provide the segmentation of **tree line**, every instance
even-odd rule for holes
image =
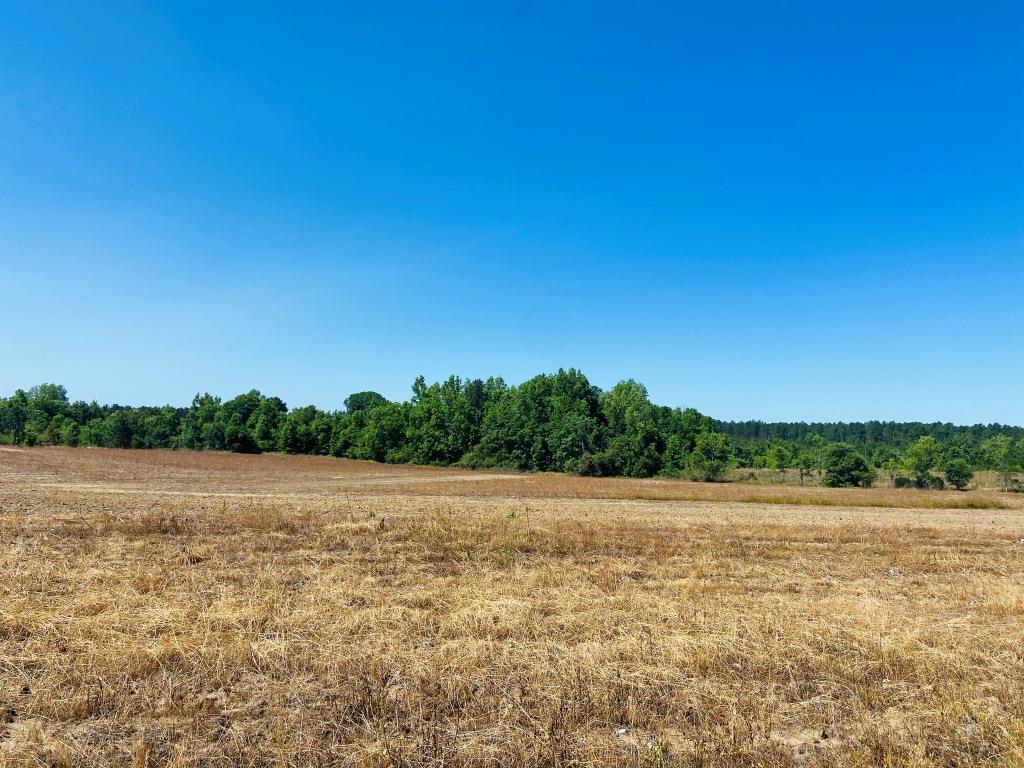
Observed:
[[[907,446],[926,436],[932,436],[941,443],[965,441],[978,444],[989,438],[1004,434],[1016,440],[1024,438],[1024,427],[995,424],[957,425],[950,423],[892,422],[879,421],[819,423],[750,421],[714,421],[715,429],[735,439],[762,441],[781,440],[796,443],[814,434],[829,442],[847,442],[858,445],[875,446]]]
[[[604,391],[590,383],[581,371],[570,369],[534,377],[516,386],[499,378],[465,379],[455,376],[428,385],[422,376],[414,380],[411,399],[395,403],[370,390],[346,397],[343,410],[325,411],[311,405],[289,409],[282,399],[253,390],[225,401],[210,394],[197,395],[189,407],[134,407],[70,401],[64,386],[45,383],[0,399],[0,441],[16,444],[314,454],[389,462],[567,472],[593,476],[676,476],[708,481],[719,480],[731,466],[796,471],[801,479],[812,476],[829,485],[870,485],[881,473],[893,484],[935,488],[947,482],[963,488],[976,470],[996,470],[1010,489],[1024,466],[1024,428],[993,425],[980,427],[872,422],[866,424],[810,425],[715,421],[696,410],[652,404],[644,385],[630,379]]]

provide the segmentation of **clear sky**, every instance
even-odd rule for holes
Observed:
[[[629,376],[643,381],[659,404],[692,405],[717,418],[782,420],[941,420],[1024,424],[1024,7],[1020,2],[515,3],[327,4],[34,2],[0,2],[0,393],[48,380],[64,383],[72,397],[130,404],[187,403],[198,390],[228,396],[256,387],[290,403],[337,408],[349,392],[369,388],[403,400],[415,375],[503,376],[511,381],[575,365],[603,388]]]

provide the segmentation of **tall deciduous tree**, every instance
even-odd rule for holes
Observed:
[[[689,461],[690,470],[696,479],[708,482],[721,479],[728,465],[731,455],[727,437],[721,433],[713,432],[702,432],[696,439],[695,445]]]

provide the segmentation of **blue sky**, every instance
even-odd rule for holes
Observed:
[[[12,3],[0,2],[0,392],[48,380],[66,384],[73,398],[128,403],[186,403],[201,389],[228,397],[253,386],[297,404],[337,408],[348,393],[368,387],[404,399],[414,376],[499,375],[511,380],[576,365],[604,388],[627,376],[642,380],[657,403],[690,405],[719,418],[783,420],[909,419],[1024,424],[1024,9],[1020,3],[513,3],[331,4],[301,9],[255,3]]]

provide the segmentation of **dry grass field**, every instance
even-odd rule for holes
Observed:
[[[0,766],[941,766],[1024,765],[1024,498],[991,492],[938,493],[590,479],[386,466],[323,458],[72,449],[0,449]]]

